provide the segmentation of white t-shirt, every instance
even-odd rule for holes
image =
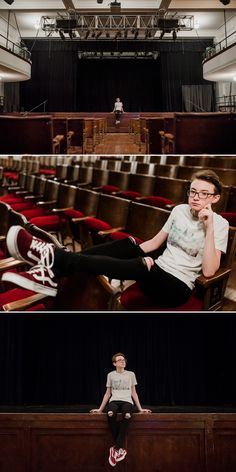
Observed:
[[[197,218],[192,217],[190,206],[187,204],[182,204],[174,207],[168,219],[162,228],[164,232],[168,233],[167,246],[162,255],[158,257],[155,261],[157,265],[167,272],[178,278],[188,285],[193,290],[195,280],[201,272],[202,268],[202,260],[205,241],[205,230],[204,223]],[[229,225],[228,221],[214,212],[213,218],[214,230],[215,248],[225,253],[227,248],[228,232]]]
[[[112,394],[109,401],[123,401],[128,402],[134,404],[131,396],[131,387],[138,384],[134,372],[130,371],[124,370],[124,372],[120,373],[115,370],[107,374],[107,382],[106,387],[110,387],[112,390]]]
[[[114,111],[123,111],[123,103],[121,102],[115,102],[114,107]]]

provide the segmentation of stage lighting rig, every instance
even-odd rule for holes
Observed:
[[[230,2],[230,0],[220,0],[220,2],[224,5],[228,5]]]
[[[9,5],[11,5],[14,1],[15,0],[3,0]]]

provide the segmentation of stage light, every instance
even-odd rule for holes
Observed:
[[[224,5],[228,5],[230,2],[230,0],[220,0],[220,2]]]
[[[163,31],[162,29],[159,39],[162,39],[165,33],[164,29]]]
[[[7,4],[11,5],[14,1],[15,0],[4,0]]]

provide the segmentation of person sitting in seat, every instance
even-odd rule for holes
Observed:
[[[58,248],[53,245],[33,236],[20,226],[12,226],[7,235],[7,246],[10,253],[13,257],[26,261],[33,266],[29,271],[20,273],[5,272],[1,280],[10,282],[33,291],[53,296],[57,293],[58,278],[82,271],[88,272],[98,275],[103,274],[111,279],[128,280],[135,280],[146,295],[150,297],[161,307],[176,307],[186,302],[194,288],[196,279],[202,272],[205,277],[213,276],[220,266],[221,254],[226,252],[229,226],[228,221],[213,211],[211,206],[219,201],[222,187],[218,177],[213,170],[204,170],[193,175],[188,193],[188,203],[175,206],[161,230],[152,238],[138,245],[132,236],[119,240],[97,245],[81,252],[74,253]],[[162,255],[155,257],[155,251],[166,242],[166,247]]]
[[[115,102],[114,105],[113,113],[115,114],[116,122],[116,124],[119,124],[120,122],[121,114],[124,112],[123,107],[123,103],[121,102],[119,97],[117,97]]]
[[[139,413],[151,413],[151,409],[143,409],[141,406],[136,389],[137,380],[134,372],[128,371],[125,369],[127,360],[122,352],[112,355],[112,362],[116,370],[114,370],[107,375],[106,390],[103,399],[99,408],[90,410],[90,413],[101,414],[106,407],[108,423],[115,444],[109,449],[109,462],[111,466],[115,466],[116,463],[124,459],[127,453],[126,449],[124,448],[126,435],[132,414],[134,410],[134,402]],[[123,413],[121,421],[117,421],[117,412]]]

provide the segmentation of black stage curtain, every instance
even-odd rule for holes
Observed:
[[[194,85],[211,84],[212,92],[214,88],[213,83],[206,81],[202,78],[202,61],[203,53],[207,47],[212,45],[212,39],[189,41],[158,41],[150,43],[141,41],[143,52],[151,49],[160,53],[156,59],[79,59],[77,51],[89,49],[88,43],[78,41],[38,40],[33,44],[31,40],[24,39],[32,53],[32,79],[21,83],[20,90],[20,108],[29,111],[47,99],[46,111],[66,111],[99,112],[112,111],[115,99],[118,95],[122,99],[125,111],[129,112],[160,111],[182,111],[183,107],[182,92],[182,85]],[[108,43],[96,41],[93,48],[98,52],[107,49],[111,49],[124,51],[140,49],[140,43],[121,42],[113,41],[108,47]],[[43,111],[42,105],[37,111]]]
[[[130,313],[118,312],[110,313],[44,314],[19,314],[1,315],[0,322],[0,405],[64,405],[81,404],[98,405],[104,393],[107,373],[112,369],[111,356],[118,351],[124,352],[128,359],[127,369],[132,370],[136,373],[138,383],[137,390],[143,405],[207,405],[236,406],[236,375],[235,371],[236,357],[236,316],[232,314],[184,314]]]

